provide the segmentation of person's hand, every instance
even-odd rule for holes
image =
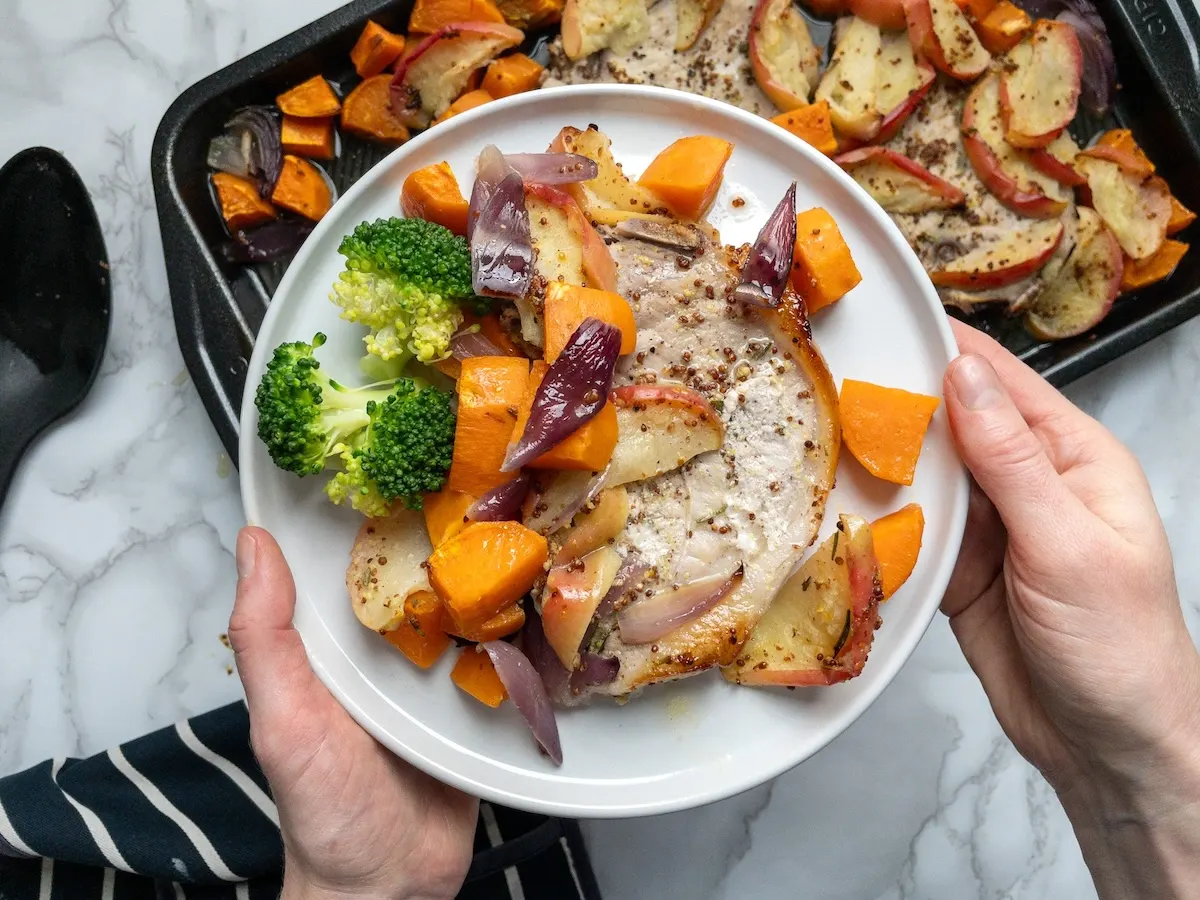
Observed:
[[[959,453],[974,477],[967,532],[954,575],[942,604],[967,660],[979,677],[1004,731],[1059,793],[1089,853],[1082,831],[1096,827],[1116,846],[1122,827],[1167,822],[1183,823],[1200,844],[1200,658],[1181,614],[1168,542],[1143,472],[1134,456],[1109,433],[991,339],[955,321],[955,333],[963,355],[950,364],[945,377],[946,408]],[[1122,886],[1131,876],[1110,872],[1096,880],[1110,896],[1175,896],[1135,880],[1136,893],[1125,894]]]
[[[277,801],[285,850],[284,898],[366,897],[393,900],[439,900],[456,896],[469,866],[479,802],[419,772],[380,746],[349,717],[311,670],[299,635],[292,625],[296,594],[292,575],[276,542],[265,530],[249,527],[239,534],[236,552],[239,581],[229,633],[250,712],[252,745]]]

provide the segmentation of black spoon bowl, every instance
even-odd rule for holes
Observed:
[[[0,171],[0,499],[2,503],[21,455],[39,434],[76,407],[87,394],[99,370],[109,330],[111,290],[107,256],[98,219],[83,181],[64,157],[51,149],[36,147],[18,153]]]

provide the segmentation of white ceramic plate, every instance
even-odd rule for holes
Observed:
[[[358,625],[347,598],[343,573],[360,516],[329,504],[319,478],[298,479],[275,468],[257,438],[253,391],[275,346],[324,331],[330,340],[319,353],[323,366],[347,381],[357,370],[364,330],[341,320],[326,296],[343,264],[336,246],[360,221],[398,215],[401,182],[413,169],[447,159],[468,192],[478,152],[490,142],[511,153],[543,150],[562,126],[596,124],[612,139],[615,154],[632,176],[638,174],[657,152],[679,137],[706,132],[736,144],[710,218],[728,243],[751,241],[791,180],[798,181],[798,209],[824,205],[838,222],[864,278],[861,284],[833,308],[815,316],[814,333],[839,386],[846,376],[940,396],[942,372],[957,351],[941,305],[917,260],[887,216],[835,164],[777,126],[728,105],[666,89],[599,84],[527,93],[468,112],[410,141],[364,176],[320,223],[289,268],[258,334],[242,405],[241,483],[247,520],[273,531],[295,573],[299,596],[295,620],[317,674],[359,723],[391,750],[440,779],[471,793],[514,807],[575,817],[644,815],[698,806],[746,790],[786,771],[819,750],[856,719],[893,678],[927,629],[950,576],[965,525],[968,481],[954,452],[942,410],[934,417],[912,488],[897,489],[867,475],[845,451],[822,531],[827,534],[841,511],[873,518],[916,500],[927,516],[923,552],[911,580],[882,610],[883,621],[863,676],[841,686],[796,691],[738,688],[713,673],[650,688],[624,707],[608,701],[558,714],[565,761],[560,769],[541,756],[511,703],[493,712],[456,690],[448,676],[455,654],[449,653],[430,671],[419,671],[375,634]]]

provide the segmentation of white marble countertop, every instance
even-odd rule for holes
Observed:
[[[66,153],[91,190],[105,231],[115,285],[112,333],[100,380],[80,411],[37,443],[21,467],[0,517],[0,775],[55,755],[83,755],[241,696],[230,653],[221,642],[234,590],[233,540],[242,521],[237,482],[188,376],[175,341],[150,179],[150,146],[159,119],[179,92],[202,77],[337,6],[335,0],[0,0],[0,162],[26,146],[45,144]],[[938,620],[900,676],[863,718],[817,757],[774,783],[704,809],[649,820],[585,824],[597,873],[609,900],[639,900],[953,898],[1083,898],[1095,896],[1073,837],[1053,794],[1002,735],[944,620]],[[1185,550],[1200,546],[1200,478],[1194,463],[1200,420],[1200,324],[1197,319],[1073,386],[1068,393],[1133,447],[1147,470],[1172,540],[1194,635],[1200,620],[1200,559]]]

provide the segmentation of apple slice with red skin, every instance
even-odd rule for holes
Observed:
[[[1125,253],[1133,259],[1144,259],[1155,254],[1166,239],[1171,213],[1171,194],[1166,182],[1158,176],[1143,179],[1129,173],[1114,162],[1080,154],[1076,166],[1086,179],[1091,205],[1115,235]]]
[[[964,151],[975,173],[992,194],[1006,206],[1019,214],[1034,218],[1051,219],[1061,215],[1070,200],[1069,192],[1056,181],[1033,168],[1025,156],[1006,141],[1000,115],[999,93],[1000,77],[990,72],[972,88],[963,108],[962,129]]]
[[[829,686],[859,676],[866,662],[880,621],[878,610],[883,596],[879,566],[869,524],[859,516],[842,515],[835,534],[821,544],[797,572],[787,580],[730,665],[722,671],[726,678],[742,685]]]
[[[960,206],[966,201],[965,193],[949,182],[935,175],[913,160],[891,149],[874,146],[857,149],[834,157],[833,161],[843,168],[886,211],[896,213],[917,213]]]
[[[1025,325],[1035,337],[1044,340],[1058,340],[1082,334],[1097,325],[1107,314],[1120,292],[1125,257],[1117,239],[1094,210],[1081,206],[1077,249],[1071,259],[1042,291],[1025,315]]]
[[[526,184],[527,204],[545,204],[560,212],[566,226],[567,234],[564,238],[578,248],[582,279],[578,281],[568,279],[569,283],[616,292],[617,284],[616,265],[607,246],[573,197],[569,194],[555,187],[535,184]],[[531,232],[543,231],[546,227],[530,208]]]
[[[992,57],[980,42],[967,16],[954,0],[903,0],[908,34],[914,50],[928,59],[940,71],[958,80],[972,81],[987,70]]]
[[[1035,23],[1033,33],[1009,52],[1007,65],[1000,76],[1000,103],[1006,138],[1013,146],[1027,149],[1045,147],[1058,136],[1075,117],[1082,78],[1082,52],[1074,27],[1067,23],[1042,19]]]
[[[724,441],[724,425],[720,416],[704,397],[692,389],[680,386],[646,384],[621,386],[612,392],[611,399],[617,409],[619,439],[610,461],[604,484],[608,487],[639,481],[676,469],[698,454],[718,449]]]
[[[1029,277],[1041,269],[1053,255],[1063,237],[1065,227],[1061,221],[1043,220],[1030,222],[1029,227],[1019,232],[1005,234],[995,240],[976,247],[965,254],[928,273],[936,286],[971,290],[981,290],[1006,286]]]
[[[1035,169],[1068,187],[1075,187],[1085,184],[1087,180],[1075,169],[1075,161],[1080,151],[1072,137],[1065,131],[1044,148],[1029,150],[1027,156],[1029,162]]]
[[[575,516],[570,527],[563,535],[553,560],[556,565],[580,558],[603,546],[607,545],[623,531],[627,523],[630,507],[628,494],[623,485],[601,491],[590,508],[586,507]]]
[[[900,33],[881,33],[881,52],[876,74],[876,108],[882,117],[872,143],[883,144],[892,139],[928,93],[936,78],[936,70],[928,61],[915,55],[907,35]]]
[[[882,29],[901,31],[906,29],[906,20],[903,0],[847,0],[850,12],[854,15]]]
[[[613,584],[622,561],[621,556],[606,544],[585,556],[551,568],[546,578],[546,589],[541,610],[542,623],[546,639],[566,669],[573,672],[579,662],[581,645],[597,608]]]
[[[794,8],[790,0],[759,0],[752,15],[749,30],[748,51],[753,75],[759,88],[780,110],[786,112],[807,105],[817,76],[821,52],[814,44],[803,16]]]
[[[829,105],[832,122],[839,133],[857,140],[869,141],[877,135],[883,116],[877,106],[877,76],[882,48],[882,38],[878,27],[858,18],[853,18],[842,28],[828,68],[820,80],[815,95],[816,101],[825,100]]]
[[[464,90],[472,74],[501,53],[520,44],[525,37],[521,31],[504,24],[487,22],[466,22],[445,26],[423,40],[398,63],[391,85],[392,107],[398,119],[409,127],[426,127],[433,118],[441,115]]]
[[[572,60],[577,60],[603,49],[611,49],[620,56],[628,53],[650,36],[650,23],[645,0],[566,0],[561,16],[560,29],[564,53]]]

